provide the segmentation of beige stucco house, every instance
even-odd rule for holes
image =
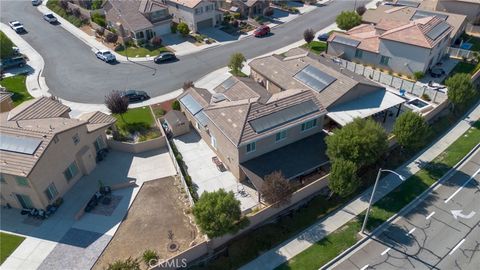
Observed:
[[[421,2],[420,7],[426,9],[436,11],[446,12],[465,15],[467,16],[467,20],[472,23],[480,23],[480,0],[425,0]]]
[[[50,98],[44,97],[25,102],[7,113],[0,114],[0,166],[1,204],[17,208],[31,208],[44,209],[58,198],[63,196],[83,175],[87,175],[95,168],[97,151],[106,147],[105,130],[115,122],[115,118],[100,112],[93,112],[82,115],[78,118],[69,118],[70,108]]]
[[[166,0],[166,3],[168,6],[169,11],[173,18],[173,21],[177,23],[184,22],[188,25],[190,30],[194,32],[200,31],[206,28],[212,27],[222,22],[223,14],[218,9],[218,1],[212,0]]]

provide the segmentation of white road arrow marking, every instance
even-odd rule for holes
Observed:
[[[464,218],[465,219],[469,219],[471,218],[476,214],[475,211],[471,211],[468,215],[463,214],[462,211],[463,210],[451,210],[451,212],[454,218],[457,219],[458,219],[458,217]]]

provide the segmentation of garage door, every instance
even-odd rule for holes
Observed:
[[[210,19],[204,20],[197,23],[197,30],[199,30],[210,27],[213,27],[213,20],[211,17]]]
[[[171,32],[170,25],[169,23],[163,23],[165,24],[158,25],[154,28],[154,32],[155,30],[157,36],[166,35],[164,34],[169,34]]]

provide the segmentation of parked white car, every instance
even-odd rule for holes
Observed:
[[[10,20],[9,25],[15,32],[20,33],[25,31],[23,24],[22,24],[18,21],[11,21]]]
[[[55,23],[57,22],[57,18],[51,13],[48,13],[43,16],[44,20],[45,20],[50,23]]]
[[[115,57],[110,51],[106,50],[98,50],[95,54],[97,57],[99,59],[106,62],[112,62],[116,61],[116,59]]]

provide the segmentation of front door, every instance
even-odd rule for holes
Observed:
[[[17,199],[23,208],[33,208],[33,204],[29,196],[20,194],[16,194]]]

